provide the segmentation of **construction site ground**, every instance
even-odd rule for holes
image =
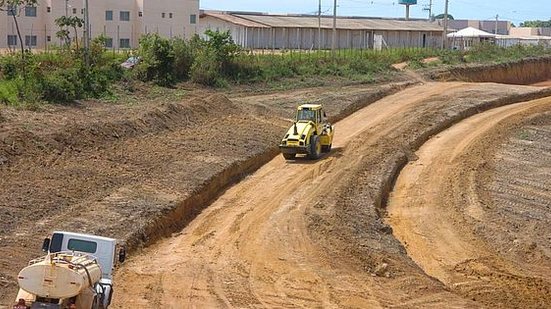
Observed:
[[[252,308],[282,308],[470,307],[551,308],[551,92],[547,85],[525,86],[483,83],[413,81],[382,85],[314,88],[258,95],[212,93],[204,90],[191,91],[181,102],[146,102],[130,106],[91,102],[36,111],[0,109],[0,304],[10,305],[15,295],[17,272],[40,253],[42,238],[53,230],[66,230],[110,236],[125,240],[131,251],[130,258],[116,274],[114,308]],[[296,106],[305,102],[322,102],[337,125],[333,151],[317,161],[301,159],[285,162],[275,146],[289,125]]]

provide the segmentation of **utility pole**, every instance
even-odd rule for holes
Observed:
[[[496,14],[495,21],[496,19],[495,24],[495,30],[494,34],[498,35],[496,34],[498,34],[498,21],[499,15]]]
[[[433,0],[430,0],[428,6],[425,6],[424,11],[428,11],[428,20],[430,21],[432,18],[432,14]]]
[[[65,0],[65,17],[68,17],[68,1],[70,0]]]
[[[321,23],[322,5],[322,0],[319,0],[318,15],[318,50],[321,50],[321,43],[322,45],[321,38]]]
[[[448,28],[448,16],[449,0],[446,0],[445,4],[444,23],[443,42],[443,48],[446,49],[448,48],[448,40],[447,36]]]
[[[87,66],[90,64],[89,58],[90,44],[90,32],[89,11],[89,2],[88,0],[84,0],[84,7],[85,11],[84,20],[84,28],[85,26],[84,33],[84,37],[85,43],[84,41],[85,49],[85,62]]]
[[[332,41],[332,51],[333,55],[335,54],[337,35],[336,25],[337,23],[337,0],[334,0],[333,20],[333,24]]]

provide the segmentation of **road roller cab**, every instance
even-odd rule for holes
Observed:
[[[327,121],[327,116],[321,104],[305,104],[298,107],[294,123],[289,129],[283,138],[279,146],[281,152],[286,160],[294,159],[297,154],[306,154],[309,159],[318,159],[323,152],[330,152],[332,146],[334,131],[334,127]]]
[[[46,238],[43,243],[43,250],[47,255],[31,261],[18,275],[18,281],[20,289],[16,299],[23,299],[32,304],[31,308],[65,308],[73,304],[78,308],[97,309],[106,308],[110,305],[113,293],[113,272],[117,263],[122,263],[125,258],[124,248],[118,246],[115,239],[93,235],[55,231],[50,238]]]

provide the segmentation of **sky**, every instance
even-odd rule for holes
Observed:
[[[493,20],[499,15],[499,20],[508,20],[517,25],[526,20],[551,20],[551,0],[486,0],[449,0],[449,13],[457,19],[470,19]],[[317,14],[319,0],[208,0],[200,0],[201,9],[206,9],[230,11],[247,11],[277,13]],[[338,0],[338,15],[345,16],[399,17],[405,17],[405,7],[398,4],[398,0]],[[413,18],[428,18],[428,11],[422,10],[429,5],[430,0],[418,0],[418,5],[411,6],[409,15]],[[433,13],[437,15],[444,12],[445,0],[433,0]],[[322,0],[322,12],[328,15],[332,14],[333,0]]]

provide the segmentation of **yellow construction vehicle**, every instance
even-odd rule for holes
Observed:
[[[279,146],[281,153],[287,161],[295,158],[297,154],[306,154],[309,159],[318,159],[322,152],[330,152],[332,145],[334,133],[334,127],[328,122],[326,113],[323,109],[322,105],[314,104],[305,104],[298,107],[294,123],[284,136]]]

